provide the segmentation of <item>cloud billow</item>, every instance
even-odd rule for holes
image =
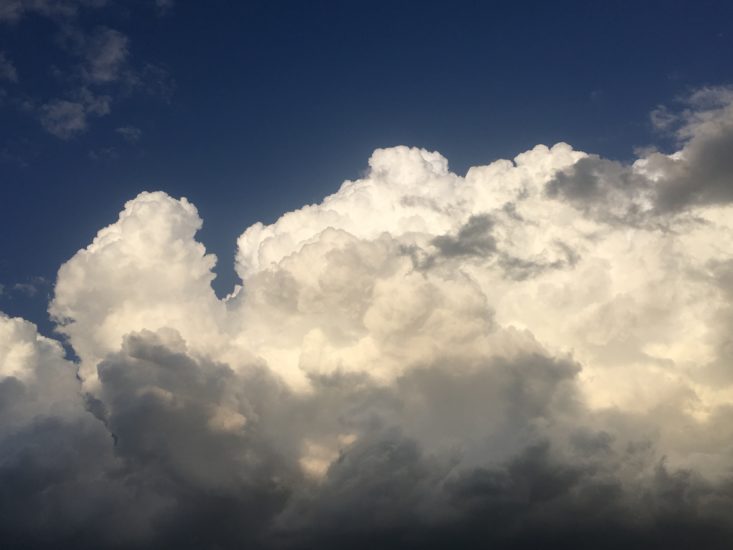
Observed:
[[[143,193],[126,204],[119,217],[60,268],[49,310],[79,360],[69,361],[57,341],[40,336],[29,321],[0,317],[0,537],[20,548],[218,548],[409,547],[728,548],[733,538],[731,363],[733,220],[726,184],[733,173],[727,163],[730,104],[722,88],[692,97],[683,114],[658,116],[667,129],[676,124],[680,150],[672,155],[650,152],[629,165],[576,151],[566,144],[542,147],[455,175],[440,154],[402,146],[374,151],[367,174],[316,204],[286,214],[271,225],[254,224],[239,237],[236,263],[243,284],[222,300],[210,288],[216,259],[194,238],[202,223],[194,204],[161,192]]]

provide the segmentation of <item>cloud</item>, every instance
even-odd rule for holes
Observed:
[[[289,212],[270,225],[254,224],[239,237],[236,261],[242,284],[223,300],[211,288],[216,260],[195,237],[203,222],[190,200],[147,191],[127,202],[118,218],[60,267],[49,312],[76,359],[65,359],[61,344],[41,336],[29,322],[0,316],[0,531],[4,539],[34,547],[183,547],[328,548],[355,547],[642,548],[726,548],[733,539],[731,328],[733,324],[733,207],[724,197],[713,200],[711,180],[686,181],[682,174],[723,174],[726,162],[699,167],[720,155],[728,103],[720,90],[694,96],[670,128],[680,145],[677,154],[645,153],[631,166],[574,150],[568,145],[538,146],[515,157],[453,174],[441,154],[404,146],[374,151],[364,177],[347,183],[320,203]],[[670,182],[700,190],[671,207],[666,194]],[[661,157],[688,165],[685,172],[669,171]],[[40,528],[27,519],[47,518]]]
[[[142,135],[142,130],[136,127],[132,126],[123,126],[115,129],[116,133],[117,133],[126,141],[130,143],[135,143],[141,139]]]
[[[155,0],[155,5],[161,15],[165,15],[171,10],[172,10],[175,5],[175,0]]]
[[[47,131],[55,136],[63,139],[67,139],[78,133],[85,131],[87,127],[86,111],[83,104],[65,100],[55,100],[42,106],[41,113],[41,123]]]
[[[655,220],[659,214],[684,211],[688,207],[699,205],[726,204],[733,200],[732,166],[730,152],[733,147],[733,91],[726,86],[698,90],[682,100],[683,109],[678,114],[663,106],[652,112],[652,122],[657,129],[672,132],[682,147],[672,154],[664,154],[654,150],[642,156],[631,166],[591,156],[559,173],[550,184],[549,193],[560,195],[586,208],[596,209],[595,217],[615,218],[626,223]]]
[[[437,247],[442,255],[449,256],[476,255],[483,256],[492,254],[496,249],[496,242],[490,233],[492,225],[491,219],[487,216],[473,216],[467,222],[459,231],[455,237],[444,235],[437,237],[433,240],[433,244]]]
[[[64,100],[56,100],[44,105],[41,109],[41,123],[46,130],[51,134],[62,139],[67,139],[76,134],[82,132],[87,129],[87,121],[86,112],[82,104]]]
[[[8,58],[5,53],[0,51],[0,81],[4,80],[9,82],[14,83],[18,82],[18,78],[17,71],[13,63]]]
[[[73,340],[76,353],[90,363],[81,367],[85,376],[95,371],[97,363],[109,353],[117,351],[125,334],[144,328],[155,330],[164,327],[175,327],[190,344],[200,343],[203,347],[216,346],[217,334],[225,307],[216,297],[210,284],[214,276],[211,270],[217,260],[192,238],[202,223],[194,206],[185,199],[178,201],[160,192],[142,194],[128,203],[116,223],[100,231],[94,241],[61,267],[50,312],[62,325],[59,329]]]
[[[90,81],[96,83],[106,83],[113,82],[119,79],[128,57],[128,38],[117,30],[106,28],[99,28],[90,38],[86,47],[85,58],[84,76]]]
[[[26,282],[13,284],[11,288],[12,292],[21,294],[30,297],[34,297],[45,288],[49,288],[49,281],[42,277],[32,277]]]
[[[116,147],[104,147],[101,148],[90,150],[88,154],[90,159],[95,161],[106,160],[115,160],[119,158],[119,153]]]
[[[104,116],[110,113],[111,98],[105,95],[96,96],[86,88],[82,88],[72,99],[56,99],[42,105],[39,110],[39,115],[41,123],[48,132],[57,137],[66,140],[86,131],[88,127],[88,120],[90,116]]]
[[[10,543],[24,544],[37,537],[41,540],[50,537],[58,540],[71,535],[83,519],[92,516],[90,508],[106,498],[102,491],[102,499],[95,499],[94,479],[102,473],[96,465],[104,452],[107,435],[86,411],[80,396],[74,365],[63,359],[63,350],[57,342],[39,336],[32,324],[0,315],[0,413],[3,419],[0,437],[3,461],[0,470],[3,488],[0,499],[3,538]],[[47,517],[43,523],[34,525],[32,517]],[[78,504],[74,504],[75,492],[79,498]]]

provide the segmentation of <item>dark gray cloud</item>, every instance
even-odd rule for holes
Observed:
[[[613,223],[636,224],[643,215],[642,207],[635,199],[647,192],[651,185],[647,178],[635,174],[630,167],[619,162],[602,158],[596,155],[588,155],[565,170],[561,171],[547,184],[546,189],[548,196],[569,202],[597,219]]]
[[[541,258],[520,258],[500,249],[496,239],[492,233],[494,222],[488,214],[472,215],[455,235],[450,234],[442,235],[432,239],[431,243],[437,250],[437,254],[430,254],[415,247],[406,247],[404,252],[412,257],[414,265],[421,269],[433,267],[442,259],[459,258],[457,259],[496,260],[507,279],[522,280],[534,277],[549,270],[571,268],[579,261],[579,253],[562,241],[556,240],[553,247],[559,258],[551,261]],[[511,203],[507,203],[502,210],[502,214],[514,220],[526,223],[531,223],[517,215]]]
[[[646,548],[660,544],[670,548],[724,548],[732,536],[733,480],[710,483],[693,471],[668,468],[650,438],[618,430],[624,422],[640,422],[617,411],[604,422],[585,408],[574,386],[579,365],[537,354],[467,365],[449,357],[402,376],[394,386],[384,387],[361,375],[336,374],[315,378],[312,394],[293,394],[262,364],[239,374],[220,364],[192,357],[175,330],[129,334],[120,350],[99,364],[99,395],[83,400],[68,363],[40,366],[34,382],[8,377],[0,385],[0,412],[5,428],[0,439],[0,534],[14,545],[31,548],[161,548],[316,548],[405,548],[490,546],[500,548],[560,547],[565,548]],[[336,431],[352,434],[320,480],[304,476],[296,460],[305,442],[326,438]]]
[[[559,240],[554,243],[554,247],[559,253],[562,258],[552,261],[534,260],[515,257],[505,253],[502,253],[499,258],[499,264],[507,278],[517,281],[523,280],[537,276],[550,270],[561,269],[569,269],[574,267],[580,259],[579,253],[565,243]]]
[[[672,133],[680,143],[681,149],[673,155],[665,155],[655,151],[642,155],[634,166],[590,155],[557,174],[545,187],[550,196],[562,198],[592,213],[599,219],[613,222],[638,223],[649,220],[657,216],[678,213],[689,207],[730,203],[733,199],[733,94],[729,88],[710,88],[697,91],[683,101],[684,109],[678,113],[661,106],[652,113],[652,124],[659,130]]]
[[[474,256],[487,257],[496,251],[496,241],[491,234],[493,223],[490,217],[486,215],[477,215],[471,217],[459,230],[455,236],[447,235],[437,237],[431,242],[439,251],[441,255],[448,257],[457,256]]]
[[[665,177],[659,184],[656,204],[658,209],[664,211],[677,211],[689,205],[724,204],[733,201],[733,111],[727,109],[714,124],[699,128],[685,148],[684,158],[670,159],[654,154],[649,160],[650,166],[665,173]]]

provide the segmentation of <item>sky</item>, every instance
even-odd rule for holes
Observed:
[[[733,5],[727,2],[185,2],[181,0],[0,0],[0,538],[15,548],[476,548],[729,548],[733,542],[733,341]]]

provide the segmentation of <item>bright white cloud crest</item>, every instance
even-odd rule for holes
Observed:
[[[182,491],[215,491],[248,510],[254,494],[265,502],[253,521],[268,533],[313,533],[338,520],[338,509],[360,510],[363,525],[413,525],[440,520],[442,526],[474,514],[453,502],[469,478],[499,467],[506,490],[523,475],[546,475],[550,463],[580,477],[563,478],[552,505],[559,516],[589,504],[587,491],[613,484],[613,519],[622,524],[642,507],[647,520],[669,513],[667,485],[685,482],[697,513],[713,522],[731,496],[715,484],[731,476],[731,328],[733,324],[733,208],[726,199],[733,173],[716,155],[732,140],[733,114],[722,90],[710,91],[706,106],[681,117],[681,151],[667,157],[653,151],[630,166],[578,152],[567,145],[539,146],[514,158],[470,169],[464,178],[451,172],[441,154],[403,147],[375,150],[366,177],[348,182],[321,203],[290,212],[271,225],[254,224],[239,237],[236,263],[243,287],[223,301],[211,289],[215,260],[194,237],[202,223],[192,203],[160,193],[143,193],[127,203],[119,218],[61,267],[50,311],[80,359],[80,388],[58,344],[39,336],[24,320],[0,318],[0,374],[39,395],[49,391],[44,376],[67,377],[54,387],[55,399],[27,400],[38,414],[91,423],[93,413],[116,440],[109,468],[124,463],[135,479],[168,480],[148,485],[133,535],[148,541],[159,517],[180,512]],[[376,485],[401,496],[374,520],[370,499]],[[531,500],[520,520],[531,523],[537,519]],[[124,491],[111,481],[114,502],[124,501]],[[2,411],[17,422],[31,417]],[[57,401],[68,409],[47,409]]]

